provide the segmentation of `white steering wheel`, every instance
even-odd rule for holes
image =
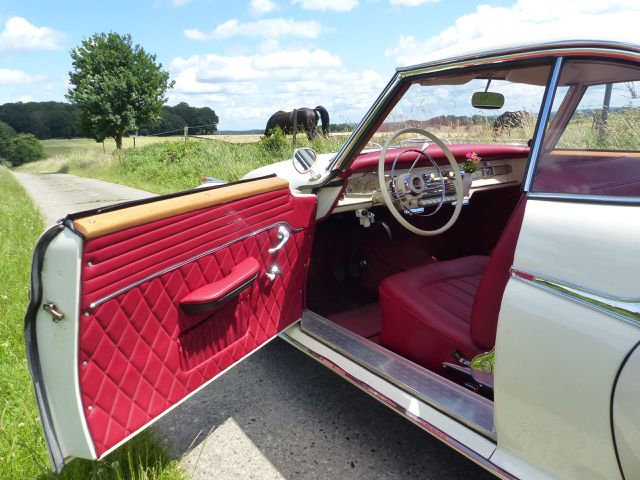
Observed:
[[[391,213],[401,225],[413,233],[424,236],[434,236],[443,233],[453,226],[460,214],[463,202],[464,191],[462,177],[459,166],[450,150],[442,140],[435,135],[425,130],[417,128],[405,128],[396,131],[386,141],[381,151],[378,166],[378,176],[380,188],[383,198],[387,207]],[[391,144],[400,136],[409,133],[422,135],[433,141],[445,154],[452,168],[454,174],[455,196],[455,207],[451,217],[446,224],[439,228],[432,230],[425,230],[416,227],[404,218],[394,203],[385,177],[386,155]],[[392,169],[390,186],[396,185],[396,177]],[[444,201],[444,188],[441,203]]]

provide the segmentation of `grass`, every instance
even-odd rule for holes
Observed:
[[[30,478],[49,479],[143,479],[176,480],[184,478],[175,461],[171,460],[150,434],[142,434],[109,456],[102,462],[74,460],[58,478],[50,470],[48,457],[39,421],[26,360],[23,333],[23,316],[28,300],[29,272],[32,249],[44,226],[42,218],[22,188],[7,169],[0,167],[0,255],[2,261],[0,265],[0,331],[2,335],[0,342],[0,462],[0,479],[26,479]]]
[[[234,182],[253,169],[290,158],[293,150],[289,139],[278,137],[245,143],[225,141],[216,137],[210,140],[192,139],[188,141],[172,139],[156,139],[136,148],[125,148],[122,152],[103,153],[101,145],[86,139],[70,140],[51,140],[43,142],[49,159],[20,166],[18,170],[36,172],[58,172],[90,177],[127,185],[156,193],[168,193],[195,187],[202,175],[215,177]],[[303,136],[299,136],[297,146],[311,146],[318,152],[337,151],[344,141],[344,136],[319,137],[310,142]]]

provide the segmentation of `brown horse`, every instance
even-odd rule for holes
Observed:
[[[322,127],[322,134],[327,137],[329,130],[329,115],[326,109],[322,106],[318,106],[313,109],[307,108],[302,108],[291,111],[292,112],[279,111],[273,114],[268,121],[265,130],[265,136],[269,137],[274,129],[278,127],[286,134],[295,134],[298,129],[303,129],[306,133],[309,140],[312,140],[318,132],[318,121],[321,121]]]

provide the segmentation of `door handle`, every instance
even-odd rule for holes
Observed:
[[[186,313],[192,314],[215,309],[235,298],[242,292],[250,287],[258,276],[260,267],[259,263],[254,257],[249,257],[235,266],[227,276],[219,280],[201,287],[191,292],[181,299],[180,305]]]
[[[281,225],[278,229],[277,235],[277,239],[281,241],[274,247],[268,249],[268,253],[272,254],[280,250],[286,244],[290,237],[290,232],[286,227]]]

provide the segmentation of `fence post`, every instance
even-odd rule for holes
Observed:
[[[292,116],[292,120],[293,126],[292,124],[293,138],[293,146],[297,145],[296,144],[297,124],[297,120],[298,110],[294,108]]]
[[[606,131],[608,120],[608,116],[612,91],[612,83],[605,84],[605,90],[603,102],[600,119],[599,130],[599,137],[600,143],[604,141],[606,135]]]
[[[133,139],[133,147],[135,150],[136,146],[136,137],[134,134]]]
[[[188,139],[188,132],[189,128],[190,127],[186,126],[184,128],[184,139],[186,143]]]

